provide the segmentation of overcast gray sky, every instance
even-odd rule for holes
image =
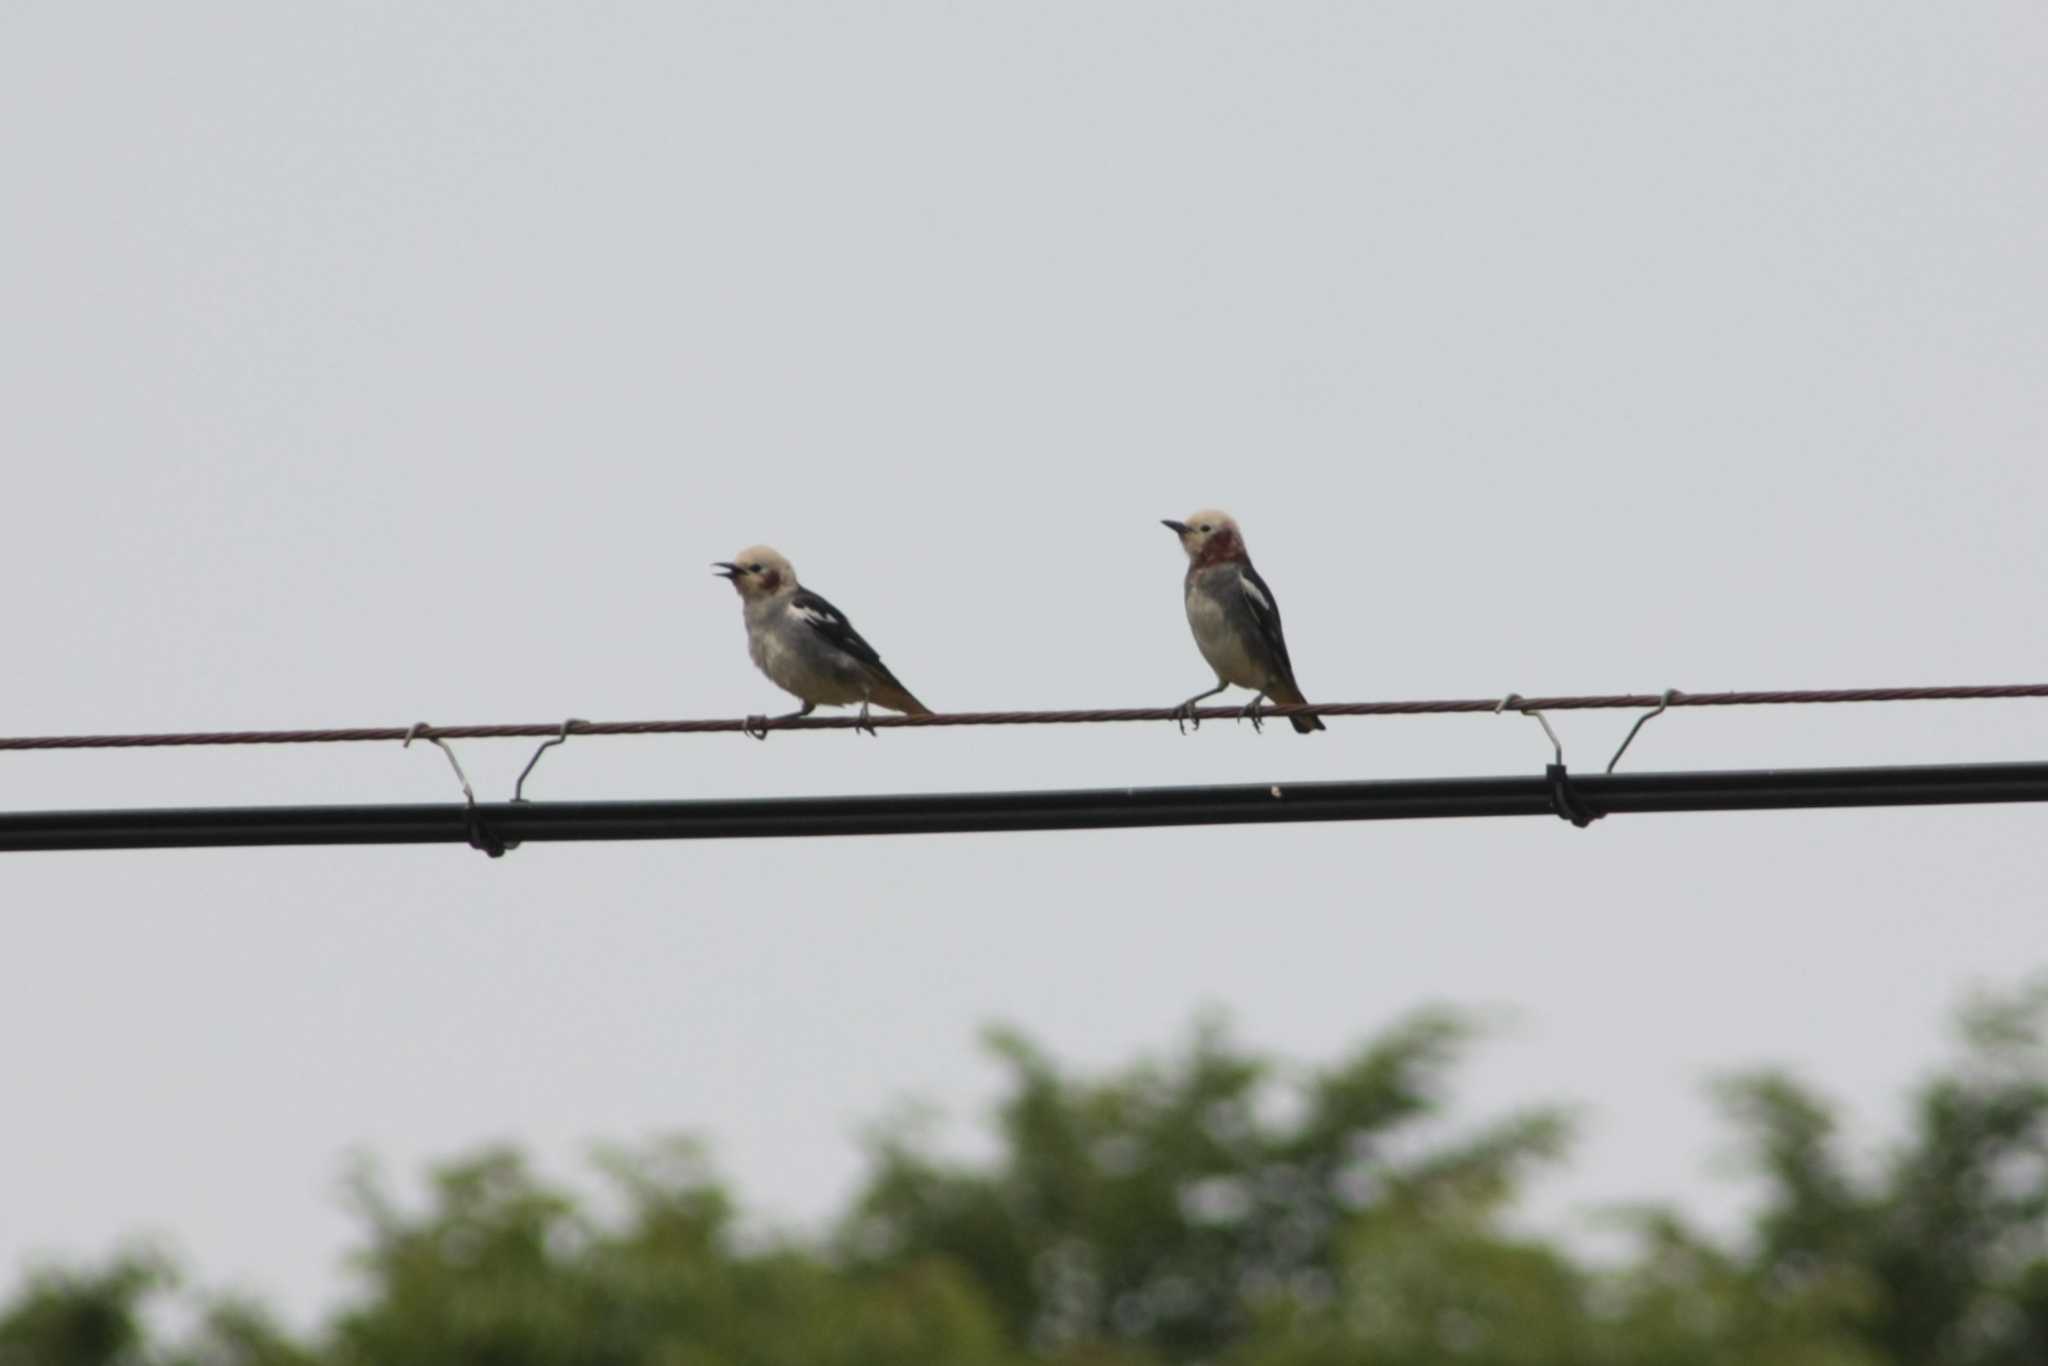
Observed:
[[[935,708],[1171,704],[1207,683],[1180,612],[1180,553],[1157,518],[1228,507],[1286,608],[1299,676],[1312,699],[2039,680],[2048,412],[2048,12],[2037,3],[709,5],[12,5],[0,9],[0,445],[9,460],[2,733],[736,715],[785,705],[746,660],[736,602],[706,564],[756,540],[779,546]],[[993,1085],[973,1031],[1001,1017],[1090,1066],[1170,1044],[1205,1002],[1278,1054],[1321,1060],[1423,1001],[1512,1008],[1520,1025],[1469,1071],[1465,1113],[1556,1097],[1585,1104],[1586,1140],[1529,1214],[1558,1228],[1595,1203],[1679,1193],[1709,1219],[1729,1208],[1701,1079],[1762,1059],[1801,1066],[1881,1133],[1963,990],[2041,966],[2041,812],[2018,807],[1521,822],[525,848],[498,863],[459,848],[41,855],[0,859],[0,1280],[37,1253],[95,1255],[131,1231],[167,1232],[203,1273],[312,1313],[342,1291],[341,1155],[363,1146],[401,1173],[486,1139],[515,1138],[567,1172],[592,1139],[699,1131],[754,1206],[794,1224],[827,1214],[858,1176],[857,1130],[902,1095],[940,1102],[969,1148]],[[578,741],[549,756],[537,796],[666,797],[1537,772],[1548,751],[1521,718],[1334,720],[1327,735],[1152,727]],[[455,793],[439,755],[395,746],[0,756],[0,807],[441,800]],[[2040,758],[2048,710],[2013,703],[1673,714],[1646,731],[1631,764],[1675,768]],[[1560,723],[1579,766],[1602,763],[1629,718],[1581,713]],[[461,752],[482,787],[504,796],[528,749],[477,742]]]

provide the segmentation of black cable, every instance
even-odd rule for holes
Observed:
[[[113,810],[0,814],[0,851],[450,843],[500,850],[524,843],[668,839],[711,839],[1127,828],[1157,826],[1563,815],[1575,822],[1623,814],[2048,801],[2048,763],[1572,775],[1564,797],[1558,775],[1088,790],[675,801],[638,801]]]

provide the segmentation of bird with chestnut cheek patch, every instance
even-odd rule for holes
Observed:
[[[770,547],[756,546],[740,552],[734,560],[713,563],[719,574],[731,581],[741,600],[751,660],[775,685],[802,701],[801,709],[774,720],[790,720],[808,715],[819,705],[860,705],[860,721],[867,722],[870,704],[910,715],[931,714],[890,671],[874,648],[855,630],[846,616],[821,596],[801,586],[789,561]],[[767,718],[751,718],[750,734],[765,740]]]
[[[1217,677],[1217,686],[1188,699],[1177,708],[1179,725],[1199,727],[1195,705],[1235,684],[1256,694],[1240,715],[1262,729],[1261,703],[1268,699],[1287,706],[1306,702],[1296,682],[1274,593],[1252,565],[1238,523],[1225,512],[1204,509],[1181,521],[1167,519],[1162,523],[1176,533],[1190,562],[1184,582],[1184,606],[1197,646]],[[1296,731],[1304,734],[1326,729],[1320,718],[1296,715],[1288,718]]]

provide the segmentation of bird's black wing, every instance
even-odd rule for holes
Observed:
[[[820,595],[806,588],[799,588],[791,602],[791,610],[834,647],[853,657],[874,671],[881,678],[900,687],[876,651],[858,632],[843,613]]]
[[[1251,564],[1245,562],[1241,567],[1240,586],[1243,591],[1243,598],[1259,637],[1279,663],[1288,682],[1293,683],[1292,664],[1284,637],[1277,597]]]

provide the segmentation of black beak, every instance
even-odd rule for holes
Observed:
[[[714,569],[720,572],[715,576],[723,577],[729,580],[735,579],[740,571],[739,566],[731,562],[712,562]]]
[[[1190,528],[1184,523],[1170,519],[1162,519],[1162,525],[1172,530],[1178,535],[1186,536]]]

